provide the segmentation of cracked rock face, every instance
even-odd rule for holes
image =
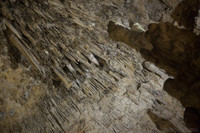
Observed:
[[[198,40],[196,35],[184,25],[187,31],[184,31],[193,39],[182,39],[182,34],[181,25],[176,25],[175,30],[172,24],[174,20],[171,14],[177,9],[176,15],[182,8],[176,8],[183,0],[171,1],[173,0],[104,0],[100,1],[80,0],[47,0],[43,1],[13,0],[8,1],[0,1],[1,12],[0,49],[0,132],[31,132],[35,133],[42,132],[70,132],[74,133],[85,132],[89,132],[93,133],[100,132],[171,132],[191,132],[190,128],[197,130],[195,123],[190,126],[185,123],[192,114],[193,117],[198,116],[199,106],[197,101],[195,107],[190,108],[191,102],[180,100],[185,95],[180,92],[178,97],[168,95],[170,89],[182,78],[177,78],[180,74],[177,72],[178,68],[173,68],[173,63],[181,63],[185,61],[182,57],[187,47],[182,48],[179,43],[189,43],[191,48],[197,44],[192,41]],[[176,39],[170,37],[171,33],[166,33],[166,27],[173,29],[175,35],[180,35],[174,49],[173,58],[166,58],[166,54],[170,54],[171,43]],[[146,55],[150,55],[151,59],[160,60],[163,58],[168,59],[159,64],[163,69],[156,67]],[[191,28],[198,30],[198,16],[195,15],[197,24]],[[192,77],[192,81],[182,85],[183,88],[189,84],[194,84]],[[180,79],[178,81],[169,81],[169,77]],[[198,84],[196,83],[191,90],[197,91]],[[198,71],[198,64],[194,64],[193,68]],[[165,81],[174,85],[166,87]],[[148,25],[151,23],[158,23],[161,21],[166,23]],[[161,51],[162,55],[156,54],[155,50]],[[160,46],[160,42],[164,44],[164,48]],[[184,111],[188,114],[184,116]],[[178,18],[176,21],[183,20]]]

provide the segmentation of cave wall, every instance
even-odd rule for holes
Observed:
[[[175,1],[171,0],[125,0],[83,1],[79,0],[67,1],[48,0],[42,1],[13,0],[7,1],[1,0],[1,45],[0,79],[1,83],[0,114],[0,131],[3,132],[183,132],[198,131],[198,119],[187,119],[189,118],[197,118],[199,110],[199,75],[199,57],[198,14],[198,1],[194,0],[190,3],[180,0]],[[192,12],[193,16],[190,18],[189,13]],[[187,10],[188,4],[191,10]],[[180,17],[186,14],[184,18]]]

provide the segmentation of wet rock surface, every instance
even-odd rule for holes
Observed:
[[[132,0],[86,1],[77,0],[69,1],[62,0],[36,1],[21,0],[17,1],[1,1],[0,76],[0,132],[92,132],[183,132],[198,131],[198,119],[192,120],[187,118],[193,118],[198,115],[199,108],[198,99],[198,93],[194,98],[192,92],[198,92],[198,73],[199,68],[198,61],[193,61],[192,67],[194,72],[188,71],[185,67],[188,60],[198,59],[198,38],[191,30],[186,30],[180,29],[181,26],[173,26],[173,18],[171,15],[181,1],[181,0],[174,2],[165,0],[159,1]],[[174,86],[181,87],[185,91],[174,89]],[[163,20],[163,23],[148,25],[151,23],[157,23]],[[197,99],[195,104],[192,103],[193,98]],[[187,79],[183,80],[183,75],[187,75]],[[183,115],[186,107],[187,115]],[[183,55],[189,51],[189,56]],[[161,68],[156,67],[152,62],[159,66]],[[186,84],[177,84],[181,81]],[[195,47],[197,52],[192,52]],[[186,92],[191,94],[185,96]],[[184,37],[189,35],[189,39]],[[182,99],[192,99],[190,100],[180,100]],[[182,66],[179,72],[179,66]],[[170,80],[169,77],[175,79]],[[188,121],[192,123],[188,125]]]

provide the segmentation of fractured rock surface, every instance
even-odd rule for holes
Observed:
[[[179,101],[171,96],[163,89],[164,83],[169,77],[165,72],[143,58],[140,53],[125,44],[136,46],[136,50],[142,43],[148,51],[155,47],[159,49],[159,40],[150,47],[147,46],[153,41],[148,38],[148,31],[146,36],[142,31],[147,31],[149,23],[157,23],[161,21],[173,23],[173,19],[170,15],[181,0],[175,2],[163,0],[147,1],[149,0],[104,0],[100,1],[64,0],[59,1],[55,0],[35,1],[20,0],[16,1],[1,1],[1,26],[0,75],[0,132],[9,132],[57,132],[92,132],[139,132],[190,132],[184,122],[184,113],[185,109]],[[158,25],[154,34],[149,34],[149,36],[158,36],[156,34],[166,30],[160,29]],[[115,25],[120,25],[125,32],[120,32],[119,26],[116,33]],[[114,27],[108,27],[112,23]],[[134,33],[135,37],[131,37]]]

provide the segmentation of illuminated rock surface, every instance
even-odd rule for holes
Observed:
[[[199,58],[199,36],[195,35],[199,33],[198,0],[192,0],[191,4],[181,0],[103,0],[99,1],[95,0],[46,0],[42,1],[36,0],[12,0],[4,2],[0,0],[1,5],[0,56],[0,132],[4,133],[11,132],[25,132],[42,133],[59,132],[74,133],[89,132],[94,133],[98,132],[113,133],[132,132],[136,133],[167,132],[183,132],[198,131],[198,125],[200,108],[199,81],[200,67]],[[191,19],[187,14],[193,13]],[[191,10],[185,11],[188,5]],[[185,18],[177,16],[185,14]]]

